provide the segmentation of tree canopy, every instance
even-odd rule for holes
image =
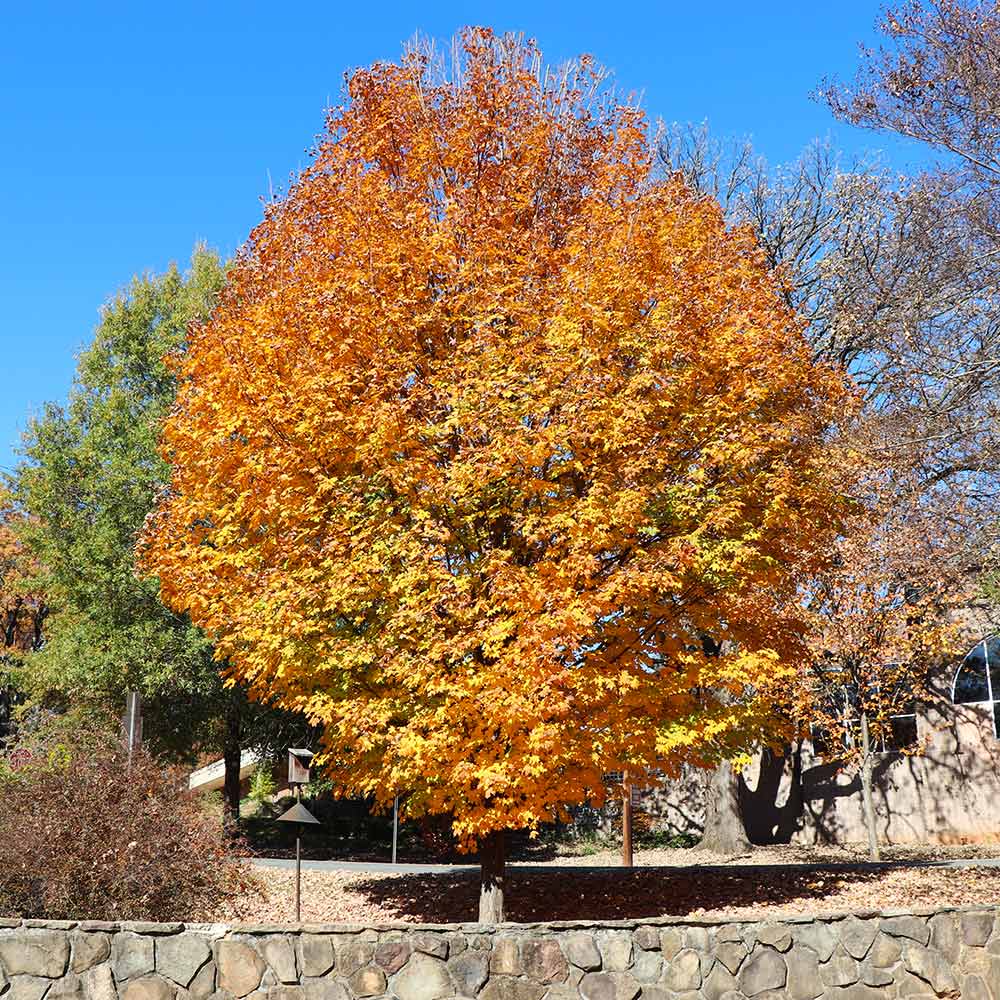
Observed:
[[[749,228],[727,229],[718,203],[696,195],[676,176],[653,181],[645,117],[633,106],[618,102],[588,61],[548,73],[535,46],[478,30],[467,32],[450,76],[427,51],[354,73],[307,170],[269,210],[234,263],[211,318],[192,328],[179,371],[178,405],[165,424],[164,454],[174,463],[170,489],[147,529],[143,563],[161,579],[163,600],[211,633],[236,678],[323,725],[326,762],[341,789],[387,801],[404,790],[408,815],[448,813],[466,844],[499,829],[529,827],[602,790],[603,772],[704,761],[765,731],[770,701],[801,651],[792,567],[818,562],[845,506],[823,448],[823,432],[847,398],[839,375],[814,360]]]
[[[806,732],[826,731],[824,756],[865,771],[873,753],[863,752],[857,729],[864,716],[871,749],[900,744],[894,731],[919,701],[925,710],[941,696],[928,681],[933,668],[960,648],[957,641],[996,529],[996,460],[1000,443],[993,414],[997,374],[997,255],[957,184],[941,171],[911,179],[894,176],[884,166],[842,165],[828,145],[812,145],[797,162],[772,171],[747,143],[726,144],[712,138],[704,126],[675,127],[662,133],[658,151],[663,169],[679,171],[694,188],[722,199],[730,224],[749,224],[756,230],[770,265],[784,275],[783,294],[802,321],[815,357],[844,366],[857,388],[857,408],[836,429],[836,443],[855,479],[850,491],[857,503],[834,547],[831,564],[800,577],[808,646],[795,699]],[[738,853],[735,840],[715,838],[726,853]],[[870,796],[864,806],[874,832]]]

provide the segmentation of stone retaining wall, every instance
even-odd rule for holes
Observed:
[[[203,925],[0,920],[0,997],[4,1000],[350,1000],[357,998],[440,1000],[457,997],[481,1000],[734,1000],[788,1000],[963,997],[972,1000],[1000,1000],[1000,907],[872,913],[762,922],[664,919],[645,921],[484,926],[480,925]]]

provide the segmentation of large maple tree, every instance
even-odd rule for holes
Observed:
[[[791,676],[800,647],[791,568],[820,558],[844,508],[821,441],[845,393],[838,374],[815,363],[750,230],[726,228],[717,202],[696,196],[677,178],[653,179],[646,119],[635,106],[619,102],[587,59],[551,74],[532,44],[472,29],[447,74],[426,51],[353,73],[344,105],[331,111],[311,164],[268,210],[235,262],[214,314],[189,332],[176,410],[166,423],[164,449],[173,464],[172,486],[146,530],[145,566],[159,576],[165,601],[207,629],[239,680],[324,724],[324,760],[340,789],[386,802],[402,791],[408,815],[449,814],[461,843],[496,842],[496,831],[534,826],[602,790],[602,774],[711,761],[767,731],[774,692]]]

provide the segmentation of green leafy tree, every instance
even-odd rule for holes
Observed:
[[[144,702],[144,737],[154,751],[174,759],[191,760],[198,750],[221,750],[226,762],[225,801],[229,820],[238,819],[240,755],[243,748],[273,749],[291,718],[251,706],[241,688],[224,686],[209,638],[184,615],[172,612],[159,601],[157,580],[139,578],[133,564],[137,535],[169,475],[169,466],[156,450],[160,426],[173,403],[177,385],[168,357],[185,350],[188,325],[208,313],[225,279],[225,267],[214,252],[198,247],[186,275],[173,265],[163,275],[137,277],[103,308],[93,341],[79,356],[76,376],[65,407],[50,404],[29,427],[22,446],[23,457],[11,484],[17,504],[27,516],[21,522],[22,537],[41,565],[41,583],[53,608],[43,645],[31,660],[31,682],[36,689],[62,692],[70,701],[95,700],[120,708],[128,690],[140,691]]]

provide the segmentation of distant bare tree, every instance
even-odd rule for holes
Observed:
[[[886,317],[892,333],[887,379],[898,421],[906,428],[901,440],[918,454],[929,490],[960,487],[969,501],[978,544],[996,540],[997,391],[1000,386],[1000,75],[1000,9],[993,2],[915,1],[886,13],[881,26],[885,42],[878,50],[865,50],[862,66],[852,86],[828,82],[822,92],[835,114],[856,125],[907,137],[929,145],[941,158],[931,170],[910,182],[895,213],[898,245],[907,247],[898,285],[906,306]]]
[[[818,358],[842,365],[852,375],[864,398],[863,417],[882,427],[880,447],[891,462],[902,461],[907,470],[919,465],[929,492],[946,485],[961,488],[968,511],[984,526],[983,505],[993,509],[1000,446],[995,417],[1000,375],[1000,251],[970,212],[965,186],[953,174],[941,173],[910,179],[896,177],[883,168],[855,164],[842,168],[828,145],[814,144],[792,167],[774,171],[744,143],[719,144],[700,126],[664,130],[659,152],[664,169],[679,170],[697,189],[719,197],[731,222],[754,227],[773,267],[785,281],[784,294],[804,321]]]
[[[982,230],[997,238],[1000,174],[1000,8],[991,0],[917,0],[887,11],[880,26],[885,42],[878,50],[864,48],[861,68],[851,86],[828,80],[821,92],[835,114],[857,126],[900,135],[928,145],[945,157],[934,172],[950,174],[966,196],[966,207]]]
[[[1000,455],[996,400],[1000,397],[1000,260],[992,237],[969,206],[968,184],[944,171],[913,179],[898,177],[878,164],[841,164],[829,145],[815,144],[792,166],[773,171],[745,142],[720,143],[702,126],[676,126],[662,131],[659,150],[662,169],[681,172],[694,188],[719,199],[731,224],[752,226],[783,285],[783,294],[802,319],[817,358],[844,367],[859,388],[860,406],[837,430],[848,448],[866,456],[859,488],[873,519],[892,511],[893,529],[881,531],[886,580],[877,580],[872,564],[864,569],[874,591],[896,595],[927,566],[927,548],[907,553],[907,539],[937,533],[927,544],[938,553],[934,587],[944,593],[968,595],[967,580],[979,572],[997,533]],[[746,842],[728,815],[718,818],[706,825],[706,841],[723,853],[740,853]],[[737,801],[719,790],[730,779],[720,771],[712,778],[711,795],[723,805]],[[935,611],[946,616],[951,609],[937,601]],[[841,626],[827,620],[826,638]],[[817,582],[818,587],[841,586],[832,579]],[[731,832],[720,837],[717,826]]]

